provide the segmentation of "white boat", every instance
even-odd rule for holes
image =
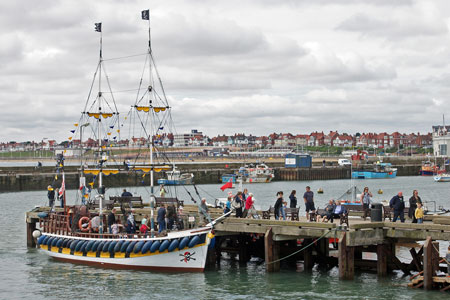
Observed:
[[[157,180],[158,184],[171,185],[189,185],[194,183],[193,178],[194,180],[194,174],[192,173],[182,173],[174,166],[172,170],[170,171],[166,171],[166,174],[167,178],[161,178]]]
[[[233,183],[241,179],[243,183],[266,183],[271,182],[274,177],[274,170],[263,163],[258,163],[256,164],[252,164],[246,165],[238,170],[237,174],[224,174],[222,177],[222,182],[225,183],[230,181],[231,179]]]
[[[438,174],[433,177],[436,182],[450,182],[450,173],[440,173],[442,174]]]
[[[90,164],[81,161],[82,168],[79,192],[76,202],[80,197],[82,204],[67,207],[64,194],[64,212],[52,212],[48,215],[41,215],[39,230],[32,234],[38,238],[37,244],[42,252],[58,260],[75,263],[111,268],[174,271],[204,271],[208,246],[214,238],[211,232],[215,223],[214,221],[200,228],[170,232],[157,236],[154,232],[154,206],[156,202],[153,183],[154,173],[170,169],[166,162],[156,162],[152,151],[158,151],[155,140],[163,136],[160,118],[154,116],[159,113],[168,113],[169,107],[156,67],[149,42],[147,56],[148,70],[157,80],[150,78],[148,87],[144,88],[144,95],[138,95],[136,102],[132,108],[133,112],[145,115],[135,120],[150,120],[144,132],[149,134],[143,139],[150,142],[148,147],[150,166],[131,166],[126,172],[136,171],[144,172],[143,179],[148,172],[150,176],[150,205],[151,227],[148,233],[129,232],[125,233],[107,234],[103,221],[103,208],[105,204],[105,188],[103,184],[103,176],[117,174],[119,169],[105,169],[109,153],[113,148],[114,132],[119,132],[117,125],[119,115],[115,103],[106,103],[105,95],[113,94],[101,90],[103,65],[101,36],[100,41],[100,56],[90,93],[94,99],[88,98],[85,108],[73,134],[80,134],[81,143],[82,129],[89,126],[97,141],[95,153],[96,161]],[[98,211],[88,212],[84,204],[93,199],[98,205]],[[99,221],[98,232],[92,232],[91,226],[96,215]],[[59,157],[58,170],[64,179],[63,157]],[[142,19],[149,20],[149,11],[142,11]],[[101,23],[96,23],[95,30],[101,33]],[[155,84],[159,84],[160,91],[156,92]],[[98,93],[93,92],[92,87],[98,87]],[[95,183],[98,183],[98,190],[93,188]],[[149,22],[149,38],[150,36],[150,20]],[[93,198],[92,193],[98,193]],[[98,80],[98,85],[93,84]]]

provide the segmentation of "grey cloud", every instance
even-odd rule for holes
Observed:
[[[427,21],[421,19],[420,16],[414,15],[410,17],[414,19],[409,21],[396,19],[390,16],[380,17],[375,17],[362,13],[357,13],[336,26],[336,30],[340,30],[354,32],[358,32],[364,35],[371,35],[379,37],[383,37],[393,39],[402,39],[415,36],[425,36],[444,35],[448,33],[448,29],[445,23],[439,20]]]

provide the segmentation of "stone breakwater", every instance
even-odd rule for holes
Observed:
[[[26,191],[37,190],[45,190],[49,184],[54,183],[55,186],[60,186],[61,182],[61,176],[55,179],[56,174],[53,167],[44,167],[37,169],[34,167],[0,167],[0,192]],[[275,180],[281,180],[285,181],[296,180],[317,180],[340,179],[347,179],[351,177],[351,172],[350,168],[336,166],[330,159],[324,168],[321,163],[314,162],[312,168],[284,168],[284,163],[280,160],[270,162],[266,162],[269,166],[275,169]],[[191,162],[176,164],[181,172],[190,172],[194,173],[194,180],[196,184],[216,184],[221,182],[222,175],[232,173],[238,170],[244,164],[241,162]],[[133,186],[149,186],[149,176],[143,176],[143,173],[122,170],[116,175],[104,176],[104,185],[110,187]],[[76,166],[67,166],[65,169],[66,189],[76,189],[79,185],[79,173]],[[411,176],[418,175],[421,166],[419,162],[414,164],[410,163],[395,165],[398,169],[397,176]],[[155,173],[155,181],[164,176],[164,173]],[[94,180],[93,175],[87,175],[87,183]]]

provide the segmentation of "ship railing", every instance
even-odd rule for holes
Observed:
[[[41,218],[39,222],[40,228],[43,228],[44,232],[55,234],[71,235],[71,230],[69,224],[69,216],[64,214],[50,213],[47,218],[43,219]]]

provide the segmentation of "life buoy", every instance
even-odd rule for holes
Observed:
[[[79,229],[83,232],[87,232],[89,231],[91,227],[91,223],[89,217],[85,217],[87,216],[80,218],[79,223],[78,221]],[[83,228],[83,224],[86,224],[84,223],[88,223],[88,226],[84,227]]]

